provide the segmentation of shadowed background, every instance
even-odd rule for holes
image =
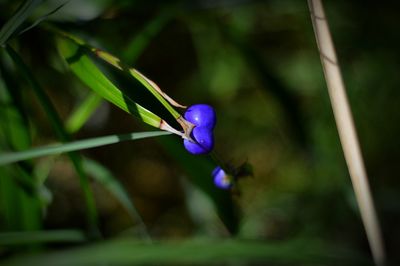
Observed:
[[[368,259],[370,255],[336,129],[316,46],[306,1],[170,1],[105,1],[71,1],[49,18],[61,27],[77,34],[89,43],[113,54],[157,83],[170,97],[183,104],[208,103],[215,107],[218,119],[215,135],[215,148],[220,157],[236,167],[247,161],[253,166],[254,177],[241,179],[232,194],[238,212],[236,235],[241,239],[255,239],[267,242],[312,238],[335,247],[346,248]],[[398,136],[400,119],[398,109],[400,98],[399,52],[398,5],[358,1],[324,1],[345,82],[387,248],[389,261],[394,264],[400,260],[397,253],[400,216],[398,171],[399,145]],[[85,156],[102,164],[121,182],[130,195],[153,239],[191,239],[199,236],[216,238],[229,236],[229,232],[218,217],[209,197],[198,189],[199,180],[192,177],[191,164],[176,157],[169,140],[178,136],[168,136],[102,147],[80,152]],[[12,42],[50,97],[61,117],[66,120],[77,106],[89,95],[90,90],[63,65],[51,34],[39,26],[25,33]],[[35,229],[85,228],[85,205],[77,176],[66,156],[60,156],[53,163],[45,183],[46,194],[43,198],[43,219]],[[118,236],[139,237],[138,228],[118,201],[101,184],[91,181],[99,216],[100,233],[107,239]],[[104,100],[87,122],[72,138],[77,139],[147,130],[147,126]],[[9,83],[21,87],[23,107],[28,114],[33,147],[57,141],[45,114],[24,83],[14,77],[9,78]],[[9,18],[19,4],[0,0],[0,25]],[[37,13],[41,14],[58,6],[62,2],[48,1],[38,7]],[[22,230],[21,225],[10,228],[0,215],[0,230],[4,232]],[[19,251],[4,247],[0,252],[5,258]],[[8,140],[2,132],[0,136],[1,150],[6,149]],[[212,177],[204,175],[204,182],[211,183]],[[34,160],[36,167],[47,159]],[[8,61],[1,52],[3,63]],[[7,78],[1,71],[3,81]]]

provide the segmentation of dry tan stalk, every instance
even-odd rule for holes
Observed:
[[[368,181],[352,116],[345,90],[345,88],[329,28],[322,4],[320,0],[308,0],[308,3],[315,34],[331,102],[345,158],[349,171],[358,204],[375,264],[379,266],[384,265],[385,261],[385,254],[382,236],[380,229],[378,220],[369,186]]]

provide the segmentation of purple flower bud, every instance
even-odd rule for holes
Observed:
[[[212,171],[212,175],[214,179],[214,183],[218,188],[226,190],[232,187],[232,181],[229,175],[227,175],[223,169],[219,166],[218,166]]]
[[[192,138],[197,142],[195,143],[190,141],[186,139],[184,139],[184,145],[185,147],[190,153],[198,155],[201,154],[206,154],[210,152],[213,148],[214,146],[214,142],[212,130],[206,127],[195,127],[192,132]]]
[[[216,124],[216,115],[214,109],[210,105],[204,104],[197,104],[189,107],[185,113],[184,118],[195,125],[192,131],[191,136],[195,143],[185,139],[184,144],[185,148],[191,153],[196,155],[209,153],[213,149],[214,145],[213,130]]]
[[[185,113],[184,116],[185,119],[190,122],[197,126],[206,127],[212,129],[215,127],[216,123],[216,115],[214,109],[210,105],[204,104],[197,104],[189,107]]]

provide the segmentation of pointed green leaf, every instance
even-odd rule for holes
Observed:
[[[98,57],[120,70],[129,73],[133,78],[137,80],[157,99],[170,113],[176,120],[182,115],[174,109],[169,102],[173,103],[175,105],[184,108],[186,107],[177,103],[160,89],[156,84],[141,73],[137,70],[126,65],[118,58],[104,51],[91,47],[90,50]]]
[[[47,27],[51,30],[69,40],[75,43],[75,52],[68,52],[67,54],[63,54],[65,58],[72,56],[79,56],[76,54],[76,50],[80,50],[79,53],[85,53],[86,56],[94,55],[120,70],[124,72],[129,73],[132,77],[138,81],[160,102],[170,113],[176,120],[182,115],[174,109],[171,105],[172,104],[177,107],[186,108],[186,106],[181,105],[176,102],[166,94],[152,81],[146,77],[137,70],[132,68],[125,64],[118,58],[108,53],[97,48],[91,46],[86,43],[81,39],[69,33],[61,31],[53,27]]]
[[[144,122],[159,129],[162,119],[150,111],[135,102],[124,94],[103,74],[91,59],[90,55],[92,52],[83,46],[79,45],[70,39],[64,38],[58,38],[57,41],[60,52],[66,60],[75,74],[87,85],[101,96],[125,111],[135,116]]]

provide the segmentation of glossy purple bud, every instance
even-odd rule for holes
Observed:
[[[223,189],[228,189],[232,187],[232,183],[231,179],[220,166],[218,166],[213,170],[212,175],[214,179],[214,183],[218,188]]]
[[[184,115],[184,118],[188,121],[192,123],[197,126],[206,127],[212,129],[215,127],[216,123],[216,114],[214,110],[210,105],[204,104],[197,104],[189,107],[186,111]]]
[[[207,127],[195,127],[192,132],[192,138],[197,142],[195,143],[190,141],[186,139],[184,139],[184,145],[185,147],[190,153],[198,155],[201,154],[206,154],[210,152],[213,148],[214,144],[213,134],[212,129],[211,129]]]

